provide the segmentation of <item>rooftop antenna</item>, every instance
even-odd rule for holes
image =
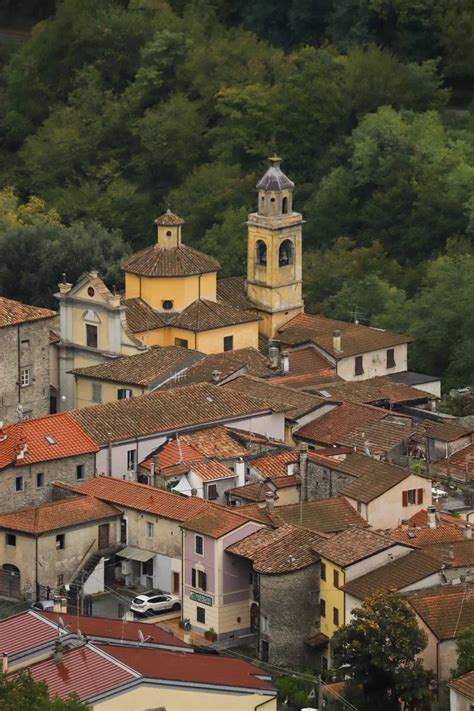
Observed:
[[[149,635],[146,638],[140,628],[138,631],[139,644],[142,644],[153,639],[153,637]]]

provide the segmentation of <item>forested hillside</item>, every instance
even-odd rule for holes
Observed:
[[[55,12],[51,2],[33,2],[5,3],[2,21],[12,24],[18,18],[35,25],[30,39],[14,50],[3,47],[0,108],[0,292],[34,304],[52,305],[52,293],[64,270],[72,281],[86,268],[97,267],[111,283],[120,283],[119,258],[153,241],[153,219],[169,205],[186,220],[185,241],[219,257],[224,275],[244,272],[246,245],[245,216],[255,203],[254,184],[266,165],[266,157],[276,150],[284,159],[284,169],[296,183],[295,206],[304,213],[305,295],[306,309],[412,333],[417,338],[411,366],[445,376],[446,387],[474,384],[474,121],[471,110],[474,63],[474,9],[471,0],[310,0],[276,1],[182,0],[61,0]]]

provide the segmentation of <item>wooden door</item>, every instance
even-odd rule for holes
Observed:
[[[100,551],[109,547],[109,523],[105,524],[99,525],[99,539],[98,543]]]
[[[180,574],[176,572],[172,572],[172,590],[174,594],[179,594],[180,592]]]

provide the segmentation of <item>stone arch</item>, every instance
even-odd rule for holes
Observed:
[[[283,214],[287,214],[288,212],[288,197],[284,196],[282,200],[282,212]]]
[[[256,245],[256,264],[259,266],[266,266],[267,262],[267,247],[266,243],[262,240],[257,240]]]
[[[279,267],[282,267],[293,264],[294,258],[294,248],[293,243],[290,239],[285,239],[281,244],[279,248]]]

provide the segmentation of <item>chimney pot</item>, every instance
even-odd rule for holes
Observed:
[[[281,367],[282,372],[286,374],[287,373],[289,372],[289,355],[288,351],[283,351],[282,350],[280,359]]]
[[[265,508],[267,513],[273,513],[274,509],[274,493],[270,491],[265,493]]]
[[[54,644],[53,655],[53,659],[56,664],[59,664],[63,662],[64,652],[63,646],[60,639],[56,639]]]
[[[279,351],[278,347],[272,345],[272,346],[269,347],[269,363],[271,368],[278,368],[279,364]]]
[[[9,669],[9,662],[8,653],[4,651],[2,658],[2,670],[3,674],[7,674]]]
[[[334,351],[339,352],[341,352],[342,348],[341,347],[341,331],[339,330],[334,330],[333,333],[333,347]]]
[[[436,516],[436,507],[432,506],[428,506],[427,509],[428,527],[432,529],[436,528],[437,523]]]
[[[212,382],[215,383],[219,382],[221,375],[221,371],[220,371],[216,369],[212,371]]]
[[[468,524],[467,523],[464,527],[464,536],[466,540],[472,540],[472,527]]]

